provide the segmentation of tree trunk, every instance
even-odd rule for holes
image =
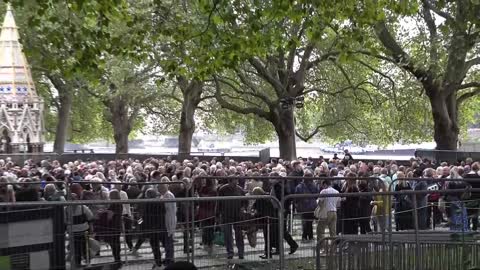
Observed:
[[[436,143],[436,150],[456,150],[458,141],[459,130],[458,123],[458,110],[456,100],[456,94],[454,93],[447,96],[443,94],[446,91],[430,91],[429,99],[431,104],[434,124],[434,139]]]
[[[293,108],[285,109],[280,108],[282,107],[277,107],[274,112],[273,123],[274,127],[278,137],[279,143],[280,158],[287,160],[293,160],[297,158],[296,152],[295,131],[295,127],[293,113]]]
[[[128,131],[118,127],[120,126],[124,126],[120,124],[114,124],[114,138],[116,146],[115,148],[115,152],[117,155],[121,155],[128,154],[128,143],[129,131]]]
[[[128,138],[132,128],[131,119],[128,112],[128,106],[124,100],[120,97],[116,97],[109,102],[109,110],[111,115],[109,119],[112,125],[116,147],[115,154],[124,156],[122,155],[128,154]]]
[[[196,80],[192,80],[187,86],[180,84],[182,89],[183,99],[182,109],[180,123],[179,141],[178,150],[178,154],[181,159],[188,157],[190,154],[193,135],[195,131],[195,120],[194,118],[195,112],[201,100],[201,96],[203,88],[203,83]]]
[[[54,144],[53,149],[54,153],[62,154],[64,151],[67,135],[68,126],[70,121],[70,114],[73,100],[73,96],[68,92],[59,91],[59,98],[58,119],[56,129]]]

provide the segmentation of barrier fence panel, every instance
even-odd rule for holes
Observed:
[[[63,208],[58,206],[40,206],[33,208],[10,205],[10,206],[0,206],[0,269],[65,269],[65,241]]]
[[[479,254],[479,235],[475,232],[470,232],[462,226],[440,231],[420,230],[418,224],[425,221],[428,216],[419,212],[420,207],[417,201],[425,199],[429,194],[438,193],[444,195],[468,192],[480,192],[480,189],[459,189],[455,190],[426,190],[391,192],[367,192],[324,194],[317,195],[299,194],[286,196],[284,200],[292,200],[296,201],[308,199],[324,198],[341,198],[340,209],[349,205],[343,203],[353,199],[358,199],[369,196],[380,196],[385,197],[399,195],[412,197],[414,207],[409,211],[410,217],[414,224],[412,229],[389,233],[385,225],[379,233],[371,233],[363,234],[358,231],[361,227],[361,216],[356,218],[357,222],[351,224],[352,219],[342,214],[338,214],[340,223],[351,226],[349,229],[341,228],[342,225],[337,224],[336,228],[340,228],[340,233],[318,235],[315,250],[315,263],[317,269],[419,269],[476,269],[480,267]],[[316,221],[318,226],[327,221],[321,219]],[[466,224],[466,219],[462,218],[462,222]],[[388,197],[383,200],[388,202]],[[393,222],[392,219],[385,222]],[[348,231],[353,228],[354,232]]]
[[[283,210],[278,200],[268,195],[257,196],[184,198],[172,199],[137,199],[128,201],[128,205],[139,212],[132,227],[127,230],[121,211],[126,202],[121,200],[104,200],[81,201],[77,200],[62,202],[32,202],[0,203],[0,210],[13,207],[27,209],[31,209],[39,215],[42,208],[56,208],[55,212],[63,217],[50,222],[57,231],[55,240],[62,242],[64,246],[50,244],[44,247],[63,263],[52,262],[47,266],[34,268],[16,264],[9,268],[4,267],[0,269],[98,269],[113,269],[152,269],[152,265],[167,264],[171,261],[190,261],[200,268],[223,269],[227,266],[241,266],[247,269],[283,269],[283,252],[281,243]],[[169,207],[184,204],[186,213],[194,213],[193,208],[203,204],[213,204],[213,215],[200,218],[195,215],[178,224],[178,226],[170,225]],[[232,211],[238,207],[250,204],[255,207],[263,207],[262,211],[269,216],[254,217],[245,212]],[[2,255],[10,255],[15,258],[29,251],[36,251],[37,249],[9,249],[7,253],[1,248]],[[0,211],[1,220],[16,226],[13,219],[5,219],[7,211]],[[80,225],[92,218],[92,230]],[[41,230],[39,237],[46,237],[52,233]],[[26,220],[29,216],[21,216]],[[64,236],[62,241],[58,236]],[[258,255],[268,255],[262,258]],[[97,214],[93,213],[98,207]],[[103,207],[108,210],[99,210]],[[128,242],[132,241],[130,248]]]

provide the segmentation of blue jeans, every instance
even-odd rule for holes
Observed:
[[[225,225],[224,226],[224,233],[225,245],[228,257],[233,257],[234,253],[233,246],[233,239],[232,228],[235,232],[235,243],[237,247],[238,251],[238,256],[243,258],[244,254],[244,239],[241,226],[240,224],[227,224]]]

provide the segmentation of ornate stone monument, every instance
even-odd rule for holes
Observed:
[[[32,78],[30,69],[20,43],[18,29],[15,22],[12,7],[8,5],[0,36],[0,153],[14,153],[31,152],[29,153],[43,152],[44,138],[43,102],[42,98],[38,96]]]

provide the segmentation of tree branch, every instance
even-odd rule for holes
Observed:
[[[372,71],[376,73],[390,81],[392,88],[395,88],[396,85],[394,80],[389,76],[379,70],[375,68],[363,61],[358,59],[354,61],[356,61],[362,65],[366,67]]]
[[[423,4],[423,10],[422,8],[423,17],[425,21],[429,31],[430,35],[429,34],[430,50],[430,60],[429,69],[432,71],[437,71],[436,66],[438,66],[438,40],[437,27],[433,18],[430,12],[431,9],[428,3],[428,0],[422,0]]]
[[[411,58],[403,49],[397,42],[389,31],[384,21],[381,21],[376,24],[374,29],[376,34],[380,41],[383,45],[388,51],[398,65],[414,75],[419,81],[423,83],[432,84],[433,80],[428,72],[412,62]]]
[[[471,83],[466,83],[459,86],[458,90],[469,88],[475,87],[480,88],[480,82],[469,82]]]
[[[462,95],[457,98],[457,106],[461,105],[464,102],[470,98],[476,96],[476,95],[480,95],[480,88],[478,88],[470,92],[466,93]]]
[[[323,54],[321,56],[312,61],[308,62],[306,66],[306,70],[308,70],[316,66],[320,63],[324,61],[331,60],[336,60],[336,59],[339,54],[339,52],[331,52]]]
[[[309,134],[305,136],[304,136],[298,132],[298,130],[295,131],[296,136],[302,140],[302,141],[307,142],[317,134],[319,133],[322,128],[324,128],[334,126],[339,124],[343,122],[347,122],[348,124],[348,118],[351,116],[348,116],[342,119],[335,120],[335,122],[324,123],[319,125]]]
[[[252,90],[253,91],[249,92],[251,94],[256,97],[260,98],[263,101],[268,105],[271,106],[273,103],[266,95],[262,94],[261,93],[244,75],[239,70],[235,70],[237,75],[242,83]]]
[[[342,120],[339,120],[339,121],[328,123],[322,124],[317,126],[311,133],[306,136],[304,136],[297,131],[299,130],[295,130],[295,132],[296,136],[302,140],[302,141],[307,142],[317,134],[319,133],[322,128],[333,126],[339,123],[340,122],[342,122]]]
[[[470,60],[468,60],[465,64],[465,70],[464,74],[466,75],[470,68],[471,68],[476,65],[480,65],[480,57],[475,57],[477,58],[474,58]]]
[[[260,109],[255,107],[249,107],[243,108],[228,102],[222,97],[220,82],[216,76],[214,76],[215,86],[216,91],[215,92],[215,97],[218,103],[219,103],[221,107],[238,113],[247,115],[250,114],[254,114],[269,121],[272,121],[272,119],[269,112]]]
[[[215,98],[215,95],[206,95],[200,98],[200,102],[204,101],[208,99]]]
[[[434,5],[435,4],[428,0],[424,0],[422,1],[424,6],[431,10],[438,15],[442,17],[448,21],[454,21],[454,19],[449,13],[442,11]]]
[[[254,57],[253,57],[249,59],[249,63],[255,68],[261,77],[263,77],[269,84],[270,83],[280,97],[282,95],[281,94],[284,90],[284,88],[282,84],[271,75],[264,65],[258,58]]]
[[[257,96],[253,93],[247,93],[243,92],[236,86],[231,82],[227,80],[222,79],[224,78],[217,77],[217,80],[222,83],[228,86],[238,94],[242,96],[245,94],[252,94],[250,95]],[[244,101],[244,102],[252,104],[254,106],[258,107],[259,105],[255,103],[250,100],[240,97],[234,97],[230,95],[224,94],[222,95],[232,98],[232,99],[236,99]],[[230,80],[234,82],[234,83],[238,85],[238,82],[233,81],[235,80],[228,79]],[[271,104],[267,100],[266,104],[270,106]]]

